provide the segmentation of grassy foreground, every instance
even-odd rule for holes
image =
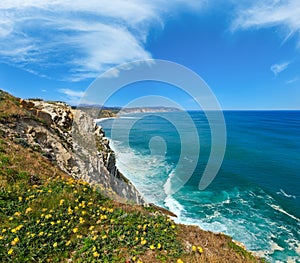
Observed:
[[[0,256],[1,262],[67,262],[69,258],[73,262],[220,262],[262,262],[232,242],[230,238],[224,235],[216,235],[212,233],[203,231],[196,227],[177,225],[167,217],[154,209],[120,204],[106,198],[93,188],[84,182],[75,180],[66,176],[38,153],[6,140],[2,137],[0,141]]]

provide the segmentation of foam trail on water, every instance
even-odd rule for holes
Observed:
[[[143,154],[136,151],[130,148],[123,146],[121,142],[115,141],[110,140],[110,146],[116,154],[116,162],[117,166],[122,173],[132,182],[137,189],[149,203],[157,203],[161,200],[165,200],[166,196],[163,190],[164,179],[165,175],[169,173],[172,168],[165,160],[162,156],[154,155]]]
[[[185,212],[184,206],[179,203],[176,199],[171,196],[173,195],[170,195],[166,197],[164,201],[164,205],[173,213],[178,217],[173,220],[178,223],[180,223],[182,219],[182,213]]]
[[[273,208],[273,209],[282,213],[299,222],[300,222],[300,219],[299,219],[296,217],[287,212],[277,205],[272,204],[268,205]]]
[[[284,190],[280,189],[280,191],[276,193],[279,195],[282,195],[288,198],[291,198],[296,199],[296,196],[294,195],[287,194]]]

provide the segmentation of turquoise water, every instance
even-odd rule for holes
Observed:
[[[179,160],[183,157],[187,168],[192,160],[193,148],[195,140],[194,134],[189,133],[188,127],[178,132],[177,126],[169,122],[170,117],[182,120],[180,112],[124,115],[122,118],[105,120],[100,124],[105,130],[107,137],[111,138],[111,145],[117,154],[117,164],[121,171],[129,178],[148,201],[166,207],[178,216],[177,221],[182,223],[195,224],[204,229],[216,232],[222,232],[245,244],[248,249],[255,252],[259,255],[264,256],[272,262],[300,262],[300,111],[225,111],[224,115],[227,128],[227,143],[225,156],[220,170],[213,182],[203,191],[198,191],[198,184],[208,160],[211,146],[211,132],[204,113],[200,112],[193,112],[189,113],[197,129],[201,147],[197,167],[186,184],[176,193],[172,195],[165,195],[164,187],[168,179],[178,173],[184,173],[184,170],[176,171],[175,167]],[[190,149],[190,155],[180,156],[182,148]],[[181,136],[188,138],[184,145],[181,144]]]

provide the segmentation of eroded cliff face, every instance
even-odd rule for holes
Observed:
[[[91,116],[81,110],[73,109],[69,106],[60,102],[53,102],[19,100],[16,104],[16,109],[17,113],[11,118],[7,118],[0,122],[0,129],[8,136],[17,143],[21,144],[25,147],[29,147],[36,151],[41,152],[44,157],[50,160],[58,166],[61,170],[77,179],[81,179],[96,186],[98,190],[117,201],[143,204],[144,200],[133,185],[120,173],[115,164],[115,153],[110,149],[108,140],[105,136],[104,132],[101,127],[97,126]]]

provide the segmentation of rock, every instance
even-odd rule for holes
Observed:
[[[145,202],[134,186],[121,174],[116,166],[115,154],[109,146],[109,141],[101,127],[96,125],[93,118],[82,110],[73,109],[64,103],[58,102],[47,102],[36,100],[32,101],[20,100],[20,107],[28,110],[28,116],[22,116],[17,123],[8,125],[0,123],[0,130],[2,130],[9,136],[18,142],[23,144],[42,154],[49,160],[53,162],[63,171],[74,178],[83,180],[94,185],[105,194],[118,201],[131,202],[139,204],[144,204]],[[31,116],[36,117],[44,121],[48,125],[45,125]]]
[[[35,104],[33,102],[21,99],[20,100],[20,106],[25,109],[29,110],[33,108]]]
[[[52,119],[50,114],[46,112],[39,110],[37,110],[36,117],[37,117],[43,120],[43,122],[44,120],[46,124],[50,126],[52,123]]]

